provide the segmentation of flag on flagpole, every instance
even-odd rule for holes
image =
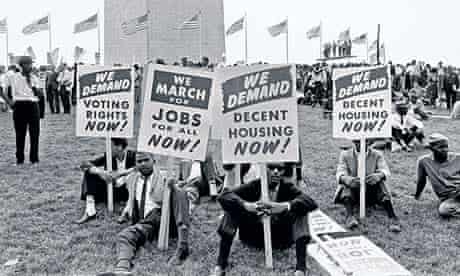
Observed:
[[[78,62],[81,57],[84,53],[84,48],[77,46],[75,46],[74,51],[74,58],[75,62]]]
[[[8,18],[3,18],[5,19],[0,20],[0,34],[4,34],[8,32],[7,19]]]
[[[97,13],[92,16],[74,25],[74,30],[73,32],[74,34],[86,31],[97,28],[98,26],[98,13]]]
[[[48,15],[44,17],[34,21],[30,24],[26,26],[22,29],[22,33],[25,35],[29,35],[34,33],[42,31],[49,30],[49,17]]]
[[[307,31],[306,36],[307,34],[307,39],[311,39],[315,38],[320,37],[321,33],[321,24],[319,25],[314,27]]]
[[[357,44],[362,44],[366,43],[367,39],[367,33],[363,33],[362,35],[358,36],[353,39],[352,43]]]
[[[148,13],[145,14],[137,17],[124,22],[121,25],[122,31],[124,35],[131,35],[137,32],[147,29],[148,25]]]
[[[350,28],[346,29],[346,30],[341,32],[339,35],[339,41],[346,41],[351,39],[350,36]]]
[[[385,63],[386,59],[385,47],[383,42],[382,41],[380,48],[379,56],[383,63]]]
[[[195,30],[200,29],[200,21],[199,23],[200,17],[201,11],[200,11],[188,20],[184,21],[179,28],[181,30]]]
[[[287,33],[288,29],[288,21],[287,19],[275,25],[269,27],[268,30],[268,31],[272,37],[275,37],[283,33]]]
[[[48,64],[52,65],[57,66],[57,65],[59,58],[59,48],[55,48],[52,52],[48,52],[47,59]]]
[[[33,50],[32,46],[29,46],[26,50],[26,55],[31,57],[33,61],[34,60],[36,59],[36,56]]]
[[[243,15],[243,17],[234,22],[228,29],[226,32],[227,37],[228,36],[233,34],[243,29],[244,24],[245,20],[245,18]]]
[[[377,49],[377,40],[376,40],[374,41],[373,41],[371,45],[370,45],[368,50],[371,51],[373,51]]]

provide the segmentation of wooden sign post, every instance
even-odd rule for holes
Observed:
[[[270,216],[264,216],[263,219],[264,241],[265,261],[266,267],[272,269],[273,267],[272,247],[271,230],[271,220]],[[261,200],[266,201],[270,200],[269,197],[268,187],[267,172],[267,167],[265,163],[262,163],[259,165],[261,173]]]
[[[171,198],[171,190],[168,185],[166,185],[163,193],[162,208],[161,213],[160,226],[158,240],[158,248],[161,250],[167,250],[169,245],[169,237],[170,215],[170,210],[171,206],[170,202]],[[167,161],[168,172],[167,175],[167,181],[174,176],[173,163],[173,158],[168,156]]]
[[[107,172],[110,173],[113,171],[112,164],[112,153],[111,142],[111,138],[108,134],[106,140],[106,164]],[[113,181],[109,181],[108,183],[107,181],[107,206],[109,214],[112,214],[114,209],[113,196]]]
[[[360,180],[360,207],[359,214],[360,218],[365,218],[366,216],[366,152],[367,154],[366,147],[366,140],[367,139],[364,138],[360,139],[360,148],[358,164],[358,176]]]

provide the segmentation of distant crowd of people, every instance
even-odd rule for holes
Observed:
[[[323,57],[326,58],[344,57],[351,56],[352,46],[352,42],[351,40],[347,40],[341,41],[337,40],[337,41],[328,42],[324,43],[323,48]]]

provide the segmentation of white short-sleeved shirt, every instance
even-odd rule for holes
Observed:
[[[33,93],[32,87],[39,88],[39,82],[37,77],[33,75],[30,76],[30,86],[27,82],[26,78],[21,74],[15,74],[8,78],[9,83],[12,88],[12,93],[13,101],[27,101],[38,102],[38,98]]]

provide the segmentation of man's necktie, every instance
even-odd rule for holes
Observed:
[[[142,190],[140,205],[139,214],[141,219],[144,219],[145,206],[146,194],[148,179],[150,177],[145,177],[145,178]]]

